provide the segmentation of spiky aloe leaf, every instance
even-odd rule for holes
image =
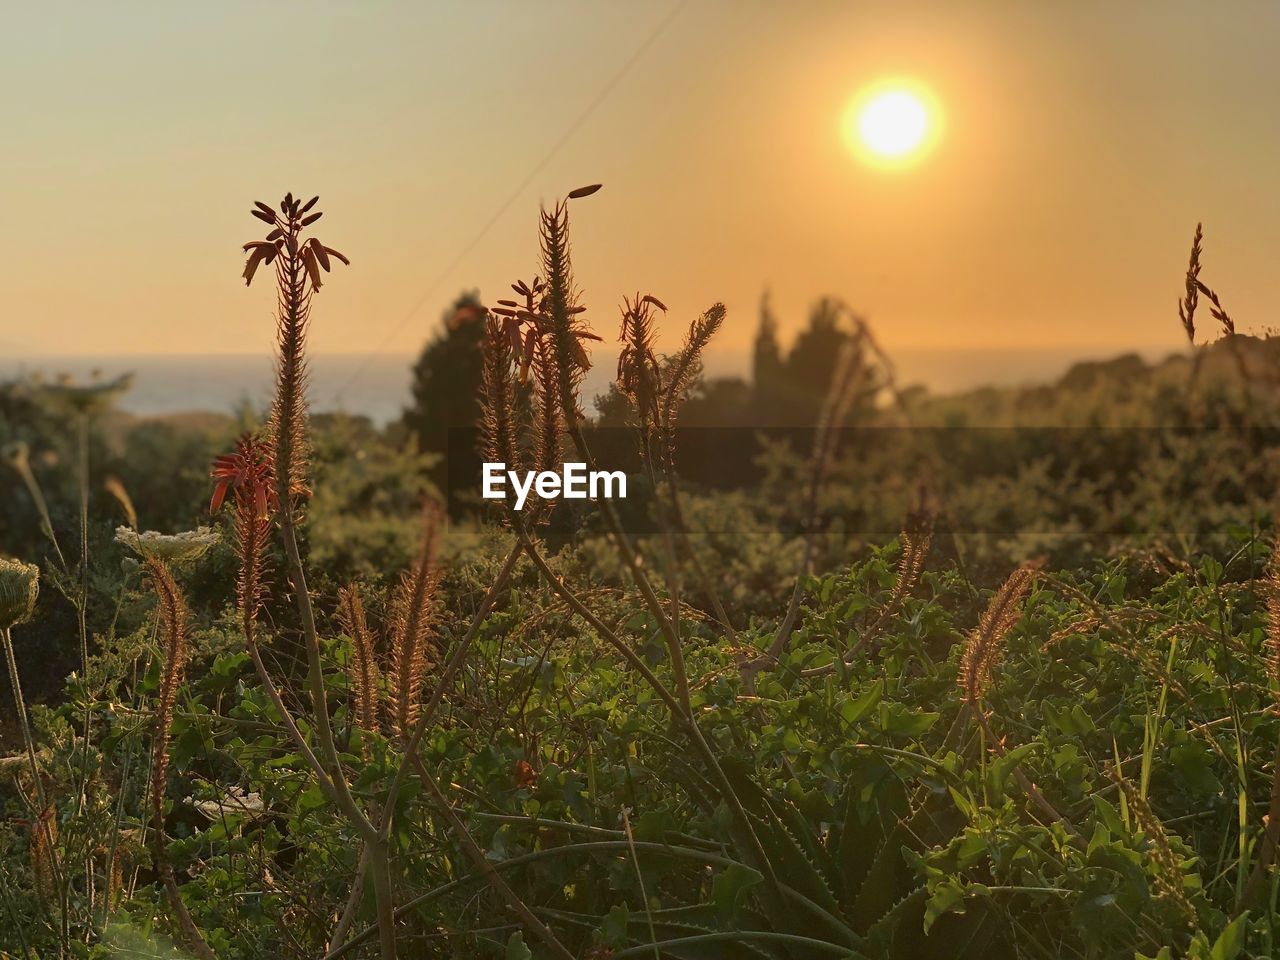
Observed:
[[[927,900],[927,888],[922,884],[905,896],[891,903],[866,931],[866,940],[870,948],[878,951],[882,955],[886,955],[892,944],[899,925],[903,923],[904,918],[918,913],[922,922],[924,906]]]
[[[729,767],[726,773],[745,810],[761,846],[785,886],[795,893],[774,896],[766,884],[752,889],[757,902],[772,928],[778,931],[819,938],[848,947],[857,946],[858,937],[844,919],[837,901],[821,871],[773,810],[767,797],[748,772],[741,768]],[[750,849],[746,826],[735,821],[729,829],[739,849]]]
[[[870,805],[861,796],[863,785],[857,782],[849,784],[845,789],[843,817],[838,827],[833,828],[830,843],[831,854],[840,876],[838,889],[842,902],[850,906],[855,904],[871,869],[886,840],[900,820],[908,814],[908,801],[905,789],[897,778],[887,776],[876,787]],[[886,765],[884,772],[888,775],[892,772]]]
[[[987,902],[969,903],[965,913],[951,913],[938,919],[926,934],[924,930],[924,918],[928,897],[928,890],[921,886],[894,904],[867,934],[867,946],[873,955],[888,960],[985,960],[990,957],[1010,955],[1008,944],[997,943],[1001,927],[989,913],[991,908]]]
[[[796,832],[779,816],[779,811],[795,808],[789,802],[773,799],[743,770],[725,770],[732,785],[753,822],[766,854],[774,864],[779,875],[787,884],[818,904],[821,908],[836,917],[841,917],[841,908],[819,864],[815,843],[805,844],[799,837],[809,833],[801,815]]]
[[[653,940],[666,941],[679,940],[702,935],[726,932],[726,928],[717,923],[717,908],[710,904],[696,904],[662,910],[654,910],[647,914],[640,910],[631,910],[626,914],[625,926],[627,942],[636,947],[651,944]],[[727,955],[723,942],[710,945],[694,943],[683,948],[664,949],[661,955],[691,960],[719,960]],[[791,960],[785,950],[777,946],[735,943],[732,956],[749,960]],[[570,924],[597,931],[606,924],[606,917],[560,910],[547,910],[547,915],[559,925]],[[744,937],[756,931],[744,929]]]
[[[903,849],[912,846],[911,835],[901,820],[888,834],[875,853],[852,907],[851,916],[855,930],[866,932],[888,914],[897,900],[904,895],[903,884],[908,868],[903,856]]]

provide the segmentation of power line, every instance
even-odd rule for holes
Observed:
[[[373,359],[428,302],[452,273],[470,254],[556,156],[578,130],[594,113],[688,4],[689,0],[679,0],[571,123],[537,164],[510,194],[477,233],[438,274],[400,320],[383,336],[371,353],[340,388],[334,392],[333,399],[340,402],[342,396],[367,370]]]

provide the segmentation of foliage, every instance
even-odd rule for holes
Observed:
[[[657,357],[646,332],[655,298],[629,301],[618,415],[635,429],[650,521],[637,535],[607,500],[567,523],[546,502],[476,527],[419,520],[431,457],[356,418],[303,418],[304,324],[324,264],[295,243],[309,210],[290,197],[255,214],[279,234],[251,244],[250,267],[275,262],[282,376],[269,433],[231,448],[232,423],[169,443],[147,432],[145,470],[196,488],[161,528],[184,531],[206,516],[214,448],[222,534],[109,533],[129,510],[118,493],[91,497],[85,521],[66,509],[132,432],[104,410],[81,414],[89,465],[39,404],[4,393],[6,424],[40,461],[15,497],[14,551],[45,561],[34,623],[6,622],[4,641],[23,749],[0,759],[0,949],[20,956],[547,957],[807,960],[811,957],[1267,957],[1275,954],[1280,842],[1280,568],[1272,556],[1267,436],[1221,430],[1149,435],[1126,454],[1147,470],[1121,476],[1109,448],[1091,433],[1063,457],[1033,432],[1002,443],[963,433],[945,473],[888,442],[835,455],[844,425],[1066,414],[1141,420],[1178,397],[1184,426],[1266,419],[1265,379],[1238,383],[1207,353],[1191,386],[1187,366],[1165,365],[1144,383],[1079,372],[1034,408],[1023,394],[986,393],[957,402],[898,391],[864,324],[843,330],[810,451],[787,441],[761,443],[758,492],[685,489],[676,418],[722,307],[702,313],[675,357]],[[590,335],[570,267],[567,202],[541,216],[543,277],[485,327],[485,436],[539,462],[592,454],[576,396]],[[44,618],[69,606],[85,654],[58,701],[26,711],[17,680],[53,643]],[[1082,526],[1069,548],[1025,536],[1042,517]],[[1098,530],[1126,517],[1183,535],[1148,537],[1135,525],[1106,550]],[[797,356],[831,360],[827,321]],[[1010,530],[993,546],[950,517]],[[887,514],[904,521],[899,537],[867,530]],[[888,393],[895,403],[873,408],[862,390]],[[121,486],[138,490],[123,458]]]

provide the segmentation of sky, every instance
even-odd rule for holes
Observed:
[[[1245,331],[1270,327],[1280,294],[1280,56],[1280,6],[1269,2],[888,3],[734,0],[311,3],[43,3],[7,6],[0,44],[0,183],[0,352],[23,354],[265,353],[271,347],[273,298],[265,284],[243,287],[241,244],[262,232],[247,212],[253,200],[276,202],[286,192],[321,196],[318,236],[353,260],[316,298],[311,345],[317,352],[416,351],[459,291],[476,288],[487,302],[537,271],[537,207],[585,183],[604,182],[604,190],[572,207],[576,273],[593,328],[612,340],[623,295],[650,292],[669,304],[668,343],[703,308],[722,300],[730,310],[719,349],[747,351],[767,289],[786,338],[818,296],[838,296],[866,315],[887,348],[1178,349],[1182,335],[1175,312],[1194,223],[1205,221],[1205,278]],[[842,135],[844,110],[860,91],[888,76],[907,76],[931,90],[944,123],[935,147],[908,170],[884,170],[860,162]]]

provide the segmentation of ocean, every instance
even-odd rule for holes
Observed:
[[[98,376],[109,378],[130,371],[136,376],[133,388],[119,401],[123,410],[142,416],[200,411],[229,412],[247,403],[265,409],[274,380],[272,358],[252,355],[20,356],[0,357],[0,380],[36,375],[51,378],[66,374],[80,382]],[[923,384],[935,393],[955,393],[987,386],[1011,386],[1053,382],[1075,362],[1110,358],[1121,351],[1077,349],[986,349],[903,349],[891,353],[900,385]],[[381,425],[398,418],[410,401],[411,370],[415,355],[381,353],[377,354],[318,354],[311,359],[311,397],[314,411],[341,411],[368,416]],[[748,354],[723,351],[707,356],[707,376],[746,376],[750,367]],[[598,352],[596,365],[587,375],[583,392],[591,397],[606,391],[616,360]],[[1169,350],[1139,348],[1138,352],[1150,361],[1162,358]]]

